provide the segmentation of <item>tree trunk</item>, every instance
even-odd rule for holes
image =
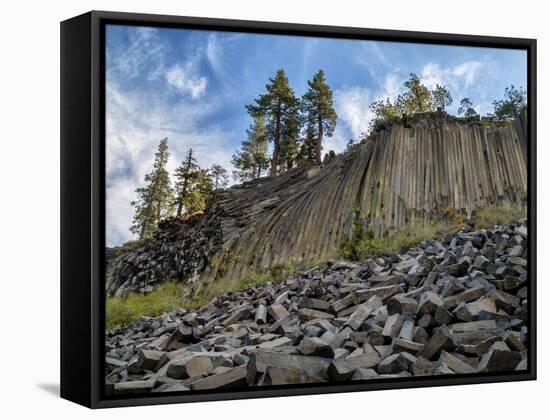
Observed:
[[[144,238],[146,224],[145,220],[142,224],[141,231],[140,230],[139,240],[143,240]]]
[[[185,197],[187,190],[188,182],[188,178],[187,176],[184,180],[182,190],[179,196],[178,203],[177,218],[181,217],[183,210],[183,200]]]
[[[179,196],[178,204],[177,217],[181,217],[183,210],[183,200],[185,197],[189,180],[190,173],[192,161],[192,154],[193,152],[191,148],[188,153],[186,170],[187,168],[187,174],[183,181],[183,185],[182,190]],[[216,181],[217,183],[217,179],[216,177]]]
[[[158,226],[159,221],[160,223],[161,213],[162,203],[160,199],[157,202],[156,222]]]
[[[323,136],[323,125],[321,116],[319,113],[318,122],[318,135],[316,145],[315,155],[317,163],[321,165],[321,151]]]
[[[256,174],[258,170],[258,173],[260,169],[260,165],[258,162],[258,146],[256,142],[254,142],[253,145],[254,149],[253,150],[252,158],[253,160],[252,164],[251,179],[252,180],[256,179]]]
[[[177,217],[180,218],[182,213],[183,205],[182,201],[182,197],[180,195],[178,202]]]
[[[280,146],[279,144],[280,142],[281,118],[281,114],[280,105],[279,103],[277,112],[275,128],[274,149],[272,158],[271,163],[271,176],[277,175],[278,158]]]

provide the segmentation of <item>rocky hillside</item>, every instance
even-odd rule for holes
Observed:
[[[150,292],[154,284],[165,279],[184,279],[190,282],[196,281],[205,270],[211,259],[221,247],[222,241],[219,218],[207,215],[187,220],[169,219],[160,224],[158,233],[152,238],[139,245],[126,250],[122,248],[108,248],[106,254],[106,296],[119,296],[129,291]]]
[[[116,261],[108,260],[107,292],[111,296],[129,291],[145,291],[156,282],[174,278],[193,283],[201,279],[197,284],[238,277],[246,270],[262,271],[277,265],[323,258],[334,253],[342,239],[351,235],[356,211],[367,227],[377,235],[389,234],[415,218],[435,218],[448,208],[470,215],[480,208],[495,202],[519,202],[526,197],[527,181],[525,146],[525,132],[520,120],[510,123],[466,122],[441,113],[430,113],[416,116],[383,129],[341,155],[328,154],[323,165],[295,168],[279,176],[263,178],[219,192],[216,206],[210,212],[207,219],[190,228],[184,223],[168,232],[164,229],[152,240],[142,246],[119,255]]]
[[[527,257],[527,227],[524,219],[515,224],[477,230],[466,229],[454,235],[448,234],[436,241],[427,241],[401,255],[395,254],[382,258],[370,258],[361,263],[335,262],[324,268],[318,267],[282,282],[219,296],[197,312],[176,311],[156,318],[146,318],[107,332],[105,360],[107,392],[118,394],[234,388],[253,386],[374,379],[382,377],[399,377],[521,370],[527,368]]]

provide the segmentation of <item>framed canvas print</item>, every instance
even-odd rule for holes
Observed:
[[[102,12],[91,12],[61,23],[61,186],[62,315],[61,396],[91,408],[526,380],[536,379],[535,170],[536,132],[536,40]]]

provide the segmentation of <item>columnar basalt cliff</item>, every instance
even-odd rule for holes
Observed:
[[[219,192],[215,205],[204,220],[187,229],[188,222],[181,222],[181,227],[167,226],[143,246],[123,253],[110,262],[107,289],[109,295],[119,294],[127,290],[146,290],[153,283],[172,278],[201,283],[233,278],[248,270],[261,271],[280,264],[318,259],[334,253],[342,239],[352,234],[354,218],[358,216],[377,236],[389,234],[413,219],[428,219],[439,216],[444,209],[453,209],[470,215],[483,206],[498,202],[519,202],[526,198],[527,186],[526,151],[526,131],[523,117],[511,123],[481,121],[467,122],[440,112],[420,115],[393,124],[380,130],[341,155],[328,154],[322,165],[295,168],[279,176],[263,178]],[[175,249],[168,255],[165,249]],[[173,229],[168,235],[165,229]]]

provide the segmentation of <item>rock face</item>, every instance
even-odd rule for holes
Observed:
[[[343,154],[329,156],[321,166],[307,166],[296,168],[276,177],[266,177],[219,192],[215,207],[211,209],[206,222],[196,222],[196,226],[170,224],[143,247],[119,256],[115,264],[108,259],[108,278],[107,291],[109,295],[121,294],[128,290],[146,290],[153,282],[170,278],[192,281],[201,275],[201,283],[238,277],[246,270],[262,271],[279,265],[323,258],[333,253],[344,238],[351,235],[356,210],[363,221],[377,235],[391,233],[415,217],[424,218],[440,215],[444,209],[452,209],[471,214],[481,207],[497,202],[519,202],[525,197],[527,188],[525,145],[525,132],[520,120],[512,123],[463,122],[442,112],[417,115],[378,132]],[[458,276],[464,266],[454,267]]]
[[[214,389],[232,389],[254,386],[375,379],[381,377],[399,377],[521,370],[527,368],[527,298],[528,276],[521,262],[528,257],[526,221],[498,227],[489,230],[465,230],[439,241],[425,241],[401,255],[367,259],[361,263],[337,262],[288,278],[283,282],[221,295],[196,312],[176,311],[154,318],[146,318],[107,332],[105,359],[107,393],[138,393]],[[464,262],[466,267],[457,278],[454,267]]]
[[[130,291],[145,293],[151,291],[154,284],[167,280],[184,280],[191,283],[196,280],[208,265],[212,257],[221,248],[222,240],[219,218],[207,215],[203,218],[196,218],[186,221],[174,219],[163,221],[159,227],[159,233],[142,244],[128,250],[120,249],[106,249],[106,296],[118,296]]]

